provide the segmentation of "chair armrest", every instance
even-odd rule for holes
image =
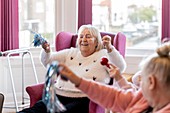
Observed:
[[[28,86],[26,87],[26,91],[28,94],[30,98],[30,107],[32,107],[35,103],[41,99],[42,99],[43,89],[44,87],[44,83],[39,83],[41,84],[31,85],[33,86]]]

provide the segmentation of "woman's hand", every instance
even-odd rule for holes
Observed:
[[[108,64],[110,65],[110,69],[109,74],[110,72],[110,77],[115,79],[117,81],[123,78],[120,72],[120,69],[114,65],[112,64]]]
[[[81,78],[76,75],[64,64],[59,64],[59,72],[61,76],[63,76],[69,80],[73,83],[76,85],[74,86],[79,86],[81,81]]]
[[[102,39],[104,47],[106,48],[108,52],[112,52],[111,38],[109,35],[105,35]]]
[[[42,44],[42,48],[44,49],[46,53],[49,53],[50,51],[50,44],[47,42],[46,42]]]

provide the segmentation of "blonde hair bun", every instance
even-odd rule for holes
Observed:
[[[167,42],[165,43],[160,47],[156,50],[157,54],[161,57],[169,57],[170,55],[170,42]]]

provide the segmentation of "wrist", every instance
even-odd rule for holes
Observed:
[[[45,50],[46,53],[50,53],[50,50]]]
[[[108,52],[108,53],[112,52],[113,48],[112,46],[110,46],[106,47],[106,48]]]
[[[80,84],[82,80],[82,78],[80,78],[74,83],[75,85],[75,87],[79,87]]]
[[[50,48],[48,47],[45,49],[44,49],[46,53],[50,53]]]
[[[117,81],[118,81],[122,79],[123,77],[120,75],[118,75],[113,78]]]

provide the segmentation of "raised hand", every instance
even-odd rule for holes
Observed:
[[[101,62],[100,63],[105,66],[106,66],[110,69],[109,72],[111,78],[109,84],[110,85],[114,84],[113,83],[113,78],[117,79],[115,80],[119,80],[123,77],[122,76],[120,72],[120,69],[114,65],[110,63],[109,62],[107,58],[106,57],[102,57],[101,60]]]
[[[117,79],[115,80],[119,80],[123,77],[122,76],[120,72],[120,69],[114,65],[110,63],[109,62],[110,69],[109,74],[110,72],[110,77],[113,78]]]
[[[34,34],[34,39],[32,43],[34,44],[34,47],[40,46],[41,44],[42,47],[46,52],[47,53],[51,52],[50,51],[50,45],[44,37],[40,34],[33,31],[30,32]]]
[[[42,48],[44,49],[46,53],[49,53],[50,51],[50,44],[47,42],[46,42],[42,44]]]
[[[106,66],[110,69],[111,68],[109,64],[108,63],[108,59],[106,57],[102,57],[101,60],[101,62],[100,63],[105,66]],[[111,76],[110,82],[107,84],[112,85],[113,83],[113,78]]]
[[[111,38],[109,35],[105,35],[102,39],[103,43],[103,46],[108,50],[106,51],[111,52],[112,51]]]

